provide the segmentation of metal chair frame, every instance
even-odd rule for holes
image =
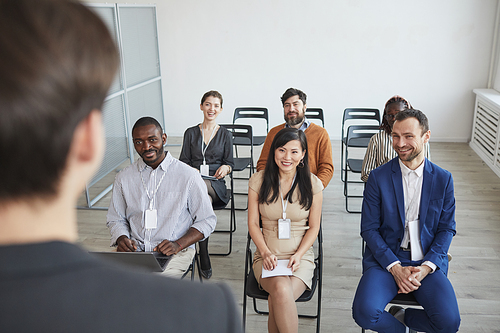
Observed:
[[[194,256],[192,262],[188,268],[184,273],[181,278],[182,279],[184,279],[191,271],[191,281],[194,281],[195,275],[194,268],[197,267],[198,275],[201,284],[203,281],[201,273],[201,268],[197,251],[195,250],[196,251]]]
[[[234,189],[233,191],[234,185],[233,176],[232,171],[229,175],[230,179],[230,187],[227,191],[229,198],[229,208],[227,208],[227,204],[221,203],[217,205],[212,205],[214,211],[227,209],[230,210],[230,215],[229,228],[225,230],[216,229],[213,233],[229,233],[229,240],[228,251],[224,253],[209,253],[210,255],[219,256],[226,256],[232,253],[232,248],[233,234],[236,230],[236,217],[235,212],[234,193]]]

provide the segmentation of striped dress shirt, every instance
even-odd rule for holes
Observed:
[[[397,155],[396,151],[393,148],[392,136],[383,130],[378,133],[372,136],[369,142],[364,158],[362,166],[361,179],[362,181],[367,182],[370,172],[374,169],[386,163],[396,157]],[[430,149],[428,141],[424,146],[423,150],[426,158],[430,161]]]
[[[153,247],[164,240],[174,241],[182,237],[192,227],[201,232],[206,239],[216,227],[216,217],[209,199],[206,185],[197,171],[186,164],[174,158],[167,152],[163,162],[154,170],[146,164],[141,158],[118,173],[114,181],[112,197],[107,216],[107,223],[111,236],[111,246],[115,246],[118,239],[122,234],[137,242],[139,249],[144,250],[144,242],[148,237]],[[145,185],[150,195],[160,182],[155,198],[153,208],[157,210],[157,228],[151,230],[146,237],[146,229],[144,223],[144,213],[150,206],[150,201],[145,189]]]

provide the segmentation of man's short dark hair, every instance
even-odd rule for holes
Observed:
[[[281,101],[283,106],[284,106],[285,101],[289,99],[291,97],[298,95],[299,99],[303,102],[304,105],[308,103],[306,103],[307,96],[304,92],[298,89],[294,88],[288,88],[281,97]]]
[[[163,130],[160,124],[156,119],[152,117],[146,116],[147,117],[143,117],[137,120],[133,126],[131,134],[132,133],[133,135],[134,130],[138,127],[146,126],[151,125],[155,125],[158,130],[161,133],[159,134],[163,134]]]
[[[50,199],[57,193],[62,174],[66,167],[68,154],[77,125],[95,109],[100,110],[109,88],[114,78],[119,63],[118,52],[111,36],[103,22],[88,8],[76,1],[58,0],[0,0],[0,78],[0,202],[4,201],[38,197]]]
[[[416,118],[419,122],[420,126],[422,130],[422,134],[426,133],[429,129],[429,126],[428,119],[425,114],[421,111],[416,109],[406,109],[396,114],[395,119],[397,121],[401,121],[411,117]]]

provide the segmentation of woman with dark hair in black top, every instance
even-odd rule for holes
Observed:
[[[204,119],[202,123],[187,129],[184,134],[182,149],[179,160],[199,170],[203,177],[212,203],[222,202],[227,205],[228,199],[224,177],[230,173],[234,165],[233,157],[232,138],[231,134],[216,123],[216,118],[222,111],[223,97],[218,91],[209,91],[202,97],[200,108],[203,111]],[[212,276],[212,270],[210,260],[208,253],[208,238],[199,243],[199,252],[202,274],[207,280]]]

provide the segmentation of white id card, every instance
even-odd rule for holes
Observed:
[[[157,227],[157,210],[155,209],[149,209],[145,211],[145,228],[148,229],[156,229]]]
[[[416,220],[412,221],[409,221],[408,224],[410,238],[411,250],[411,260],[414,261],[418,261],[423,259],[424,257],[423,251],[420,240],[419,221],[420,220]]]
[[[200,166],[200,171],[201,175],[205,176],[209,176],[209,165],[203,164],[201,165]]]
[[[278,222],[278,238],[281,239],[290,239],[291,233],[291,220],[289,219],[279,219]]]

